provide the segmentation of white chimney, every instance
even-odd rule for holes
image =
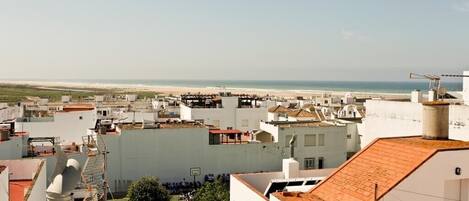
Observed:
[[[422,101],[422,94],[420,90],[415,90],[411,92],[411,102],[416,103],[421,103]]]
[[[295,178],[299,177],[299,162],[292,158],[287,158],[289,159],[283,159],[282,164],[282,170],[286,179]]]
[[[431,91],[428,91],[428,102],[436,101],[437,99],[437,92],[433,90],[429,90]]]
[[[441,101],[434,101],[432,102],[428,102],[422,103],[423,108],[422,125],[422,135],[424,139],[440,140],[444,140],[448,139],[449,129],[449,103]]]

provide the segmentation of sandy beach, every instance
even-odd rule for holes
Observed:
[[[307,97],[316,96],[320,96],[325,93],[335,96],[342,96],[348,91],[336,91],[314,90],[287,90],[265,89],[241,88],[230,88],[208,87],[185,87],[144,85],[126,84],[115,84],[93,83],[66,82],[46,81],[16,81],[1,80],[0,84],[23,85],[34,86],[34,87],[50,89],[77,90],[86,91],[92,89],[101,89],[122,91],[132,93],[130,92],[143,91],[156,92],[166,94],[178,95],[188,93],[200,93],[204,94],[217,93],[223,91],[229,91],[235,94],[255,94],[261,96],[269,95],[289,98],[300,96]],[[379,97],[384,98],[406,98],[410,96],[408,94],[398,93],[362,92],[352,92],[353,95],[360,98],[370,97],[375,98]]]

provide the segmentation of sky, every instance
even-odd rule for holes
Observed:
[[[310,0],[238,0],[234,1],[206,0],[169,1],[147,0],[40,0],[0,0],[0,79],[182,79],[239,80],[352,80],[381,81],[408,80],[408,72],[431,73],[454,73],[461,74],[463,70],[469,70],[469,0],[394,0],[390,1],[372,0],[339,1],[331,0],[318,1]]]

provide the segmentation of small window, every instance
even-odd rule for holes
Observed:
[[[318,146],[325,146],[325,135],[323,134],[319,134],[318,137]]]
[[[351,139],[351,134],[347,134],[347,139]]]
[[[304,146],[316,146],[316,135],[314,134],[306,134],[308,135],[304,135],[305,140],[304,141]]]
[[[79,120],[82,120],[84,118],[81,116],[79,116]]]
[[[304,161],[304,169],[314,169],[315,167],[315,158],[305,158]]]
[[[323,169],[324,167],[324,158],[323,157],[319,157],[318,160],[318,169]]]

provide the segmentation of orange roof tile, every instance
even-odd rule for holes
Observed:
[[[469,142],[450,140],[427,140],[413,136],[415,137],[381,138],[376,140],[345,163],[341,167],[308,193],[302,193],[292,196],[282,193],[276,193],[273,195],[282,200],[304,200],[317,201],[322,200],[326,201],[331,200],[345,200],[349,201],[368,200],[374,200],[375,184],[378,184],[377,194],[378,200],[391,190],[430,158],[438,151],[465,149],[469,149]]]
[[[281,105],[277,105],[279,106],[272,107],[268,109],[268,112],[275,113],[286,113],[290,111],[291,110]]]
[[[96,107],[92,104],[68,104],[63,106],[63,110],[64,112],[77,111],[83,111],[92,110]]]
[[[26,191],[32,186],[32,180],[10,180],[9,185],[10,192],[9,193],[10,201],[22,201],[24,200]]]
[[[300,110],[293,110],[287,113],[289,117],[310,117],[314,118],[319,119],[318,115],[316,113],[312,113],[303,109],[298,109]]]

